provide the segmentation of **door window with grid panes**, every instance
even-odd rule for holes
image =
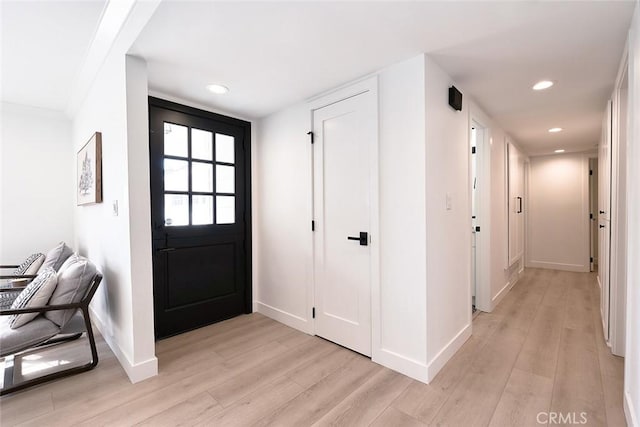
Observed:
[[[236,192],[235,140],[234,136],[199,129],[168,122],[164,122],[164,153],[163,157],[164,187],[164,226],[190,226],[220,224],[232,224],[236,222],[235,204]]]

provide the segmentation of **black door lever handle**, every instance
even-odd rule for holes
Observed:
[[[359,241],[360,246],[368,246],[368,233],[366,232],[359,232],[359,237],[351,236],[347,236],[347,239],[350,240]]]
[[[599,228],[605,228],[605,225],[599,225]]]

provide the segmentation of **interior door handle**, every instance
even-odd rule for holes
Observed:
[[[351,236],[347,236],[347,239],[350,240],[359,241],[360,246],[368,246],[368,233],[366,232],[359,232],[359,237]]]
[[[603,225],[599,225],[599,228],[604,228],[607,226]]]

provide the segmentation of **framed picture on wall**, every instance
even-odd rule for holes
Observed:
[[[77,155],[77,205],[83,205],[102,202],[102,195],[101,136],[101,132],[96,132],[89,140],[79,151]]]

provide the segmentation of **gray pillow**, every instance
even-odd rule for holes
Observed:
[[[44,254],[40,253],[34,253],[28,257],[25,261],[16,268],[13,273],[15,275],[33,275],[37,274],[45,259]]]
[[[71,265],[78,262],[83,259],[86,260],[86,258],[81,256],[77,253],[73,253],[73,254],[69,256],[59,268],[57,271],[59,277],[70,265]]]
[[[11,309],[20,309],[45,306],[56,288],[57,278],[56,272],[52,268],[48,268],[39,273],[38,275],[17,297],[11,305]],[[15,314],[10,316],[8,321],[10,329],[16,329],[34,319],[40,313],[26,313],[22,314]]]
[[[67,246],[64,242],[60,242],[59,244],[48,252],[44,261],[42,265],[42,269],[50,267],[57,271],[58,271],[64,262],[73,254],[73,250]]]
[[[49,301],[48,305],[57,305],[75,303],[79,302],[83,298],[87,291],[91,280],[97,272],[95,265],[85,258],[74,254],[64,265],[57,274],[57,285]],[[47,311],[44,316],[62,328],[75,313],[76,309],[65,310]]]

